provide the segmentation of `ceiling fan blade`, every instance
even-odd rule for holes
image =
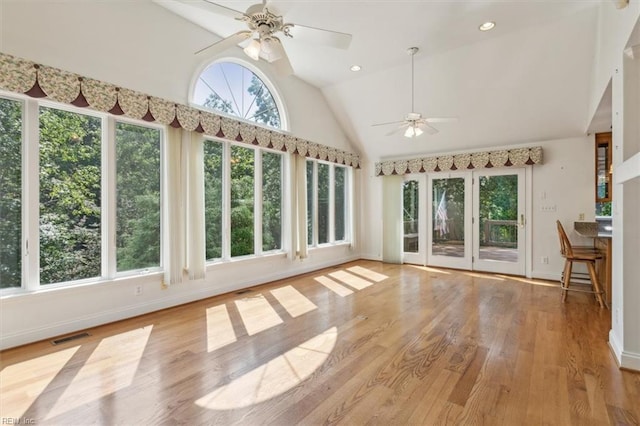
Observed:
[[[384,135],[387,136],[392,136],[392,135],[401,133],[410,126],[410,123],[404,123],[386,134]]]
[[[422,130],[431,135],[433,135],[439,132],[439,130],[425,123],[425,124],[419,126]]]
[[[405,120],[401,120],[397,121],[389,122],[373,124],[372,126],[374,127],[376,126],[380,126],[394,124],[403,123],[407,121]]]
[[[196,55],[205,52],[213,51],[222,52],[239,43],[249,38],[253,34],[249,31],[240,31],[228,37],[223,39],[195,52]]]
[[[279,55],[279,59],[275,60],[272,62],[274,66],[277,73],[281,76],[288,76],[293,74],[294,72],[288,57],[281,43],[278,42],[273,44],[274,55]]]
[[[311,43],[329,46],[342,49],[348,49],[351,42],[352,36],[351,34],[316,28],[297,24],[292,24],[293,26],[290,30],[290,34],[292,35],[293,39]]]
[[[427,122],[432,123],[441,123],[452,122],[456,122],[459,120],[458,117],[430,117],[423,119]]]
[[[176,0],[179,2],[191,6],[196,7],[205,11],[210,12],[229,17],[233,18],[237,18],[243,15],[243,12],[220,5],[207,0]]]

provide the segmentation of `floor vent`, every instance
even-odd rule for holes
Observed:
[[[245,289],[238,291],[234,294],[239,295],[251,292],[254,290],[251,289]]]
[[[81,333],[65,337],[51,341],[52,345],[57,345],[71,341],[83,338],[90,336],[90,334],[86,332],[82,332],[84,333]]]

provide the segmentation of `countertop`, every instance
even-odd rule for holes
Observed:
[[[580,235],[585,237],[598,238],[612,238],[611,232],[599,232],[599,227],[597,222],[574,222],[574,230]]]

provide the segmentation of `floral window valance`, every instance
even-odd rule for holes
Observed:
[[[100,111],[163,124],[230,140],[279,150],[299,155],[360,168],[360,160],[359,155],[298,138],[272,130],[267,129],[166,100],[58,69],[38,64],[0,52],[0,89],[37,98],[45,98],[79,107],[86,107]]]
[[[445,155],[403,160],[384,161],[375,164],[375,176],[388,175],[400,175],[412,173],[423,173],[487,168],[512,167],[518,167],[542,163],[542,147],[532,147],[503,150],[499,150],[451,155]]]

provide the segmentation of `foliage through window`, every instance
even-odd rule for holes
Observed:
[[[116,201],[117,205],[116,224],[117,272],[160,266],[160,150],[161,130],[124,123],[116,123]]]
[[[225,62],[216,62],[205,69],[199,77],[195,86],[194,103],[210,109],[275,128],[281,128],[281,118],[274,97],[264,83],[255,73],[243,66],[235,63]]]
[[[22,180],[21,176],[22,170],[22,104],[16,101],[0,98],[0,288],[21,287],[22,252],[21,248],[22,222],[21,218],[22,206]]]
[[[265,251],[277,250],[282,248],[282,175],[283,170],[282,166],[283,156],[274,152],[262,151],[262,213],[263,217],[262,224],[262,250]]]
[[[102,215],[101,180],[101,144],[102,122],[99,118],[47,107],[40,107],[40,284],[58,283],[101,276],[101,219]]]
[[[222,257],[223,243],[223,163],[223,144],[215,141],[206,140],[204,144],[204,176],[205,204],[206,260],[220,259]]]
[[[231,151],[231,257],[254,254],[254,151],[253,149],[232,145]]]
[[[306,177],[307,193],[307,221],[308,245],[312,246],[348,240],[349,236],[348,222],[349,214],[347,200],[349,195],[348,188],[348,175],[346,167],[307,159]]]
[[[284,156],[280,153],[256,148],[205,140],[204,145],[204,164],[206,255],[207,260],[225,259],[242,256],[257,255],[266,252],[282,250],[282,233]],[[231,184],[224,184],[227,175]]]

